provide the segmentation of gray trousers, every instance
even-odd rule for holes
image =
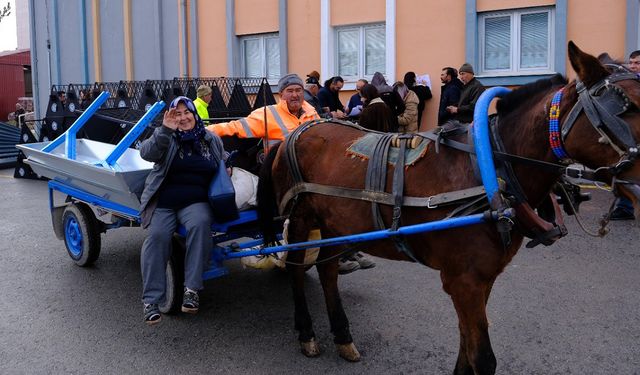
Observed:
[[[209,203],[196,203],[179,210],[156,208],[153,213],[147,230],[148,234],[143,244],[141,254],[141,266],[143,286],[143,303],[152,304],[159,304],[165,302],[166,276],[166,268],[172,249],[172,238],[178,223],[182,223],[187,230],[185,265],[185,279],[184,286],[193,290],[203,290],[203,283],[202,276],[208,261],[209,252],[213,246],[211,235],[212,214]]]

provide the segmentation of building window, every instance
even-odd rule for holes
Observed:
[[[386,73],[385,38],[385,24],[376,24],[374,25],[368,25],[339,27],[335,29],[336,41],[336,67],[335,71],[347,81],[354,81],[361,78],[370,78],[376,72]]]
[[[479,56],[480,74],[489,76],[508,75],[548,74],[554,71],[552,51],[554,51],[553,10],[549,8],[537,8],[533,9],[486,13],[479,16],[479,40],[480,52]]]
[[[243,77],[265,77],[271,80],[276,80],[280,78],[280,57],[279,38],[278,34],[260,34],[258,35],[244,36],[240,38],[241,50],[241,66]]]

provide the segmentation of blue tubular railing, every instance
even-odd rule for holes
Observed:
[[[478,166],[488,199],[492,209],[499,209],[495,205],[493,197],[497,194],[499,187],[493,159],[488,122],[488,111],[491,101],[496,97],[502,97],[512,90],[502,87],[492,87],[484,92],[477,101],[474,112],[473,129],[473,137]]]
[[[50,152],[64,142],[66,142],[66,157],[72,160],[76,160],[76,134],[86,123],[89,119],[110,96],[109,92],[103,91],[79,117],[78,117],[67,131],[52,141],[41,150],[44,152]]]
[[[113,167],[117,161],[122,155],[143,132],[151,121],[160,113],[165,106],[164,102],[158,101],[152,106],[134,126],[118,143],[114,149],[106,158],[103,164],[103,166]]]

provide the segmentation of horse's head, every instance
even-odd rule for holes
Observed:
[[[567,103],[561,121],[561,134],[567,154],[573,159],[601,172],[611,183],[616,194],[621,194],[632,200],[636,209],[640,214],[640,174],[640,162],[638,152],[640,136],[640,79],[637,74],[614,62],[605,54],[601,55],[601,60],[580,50],[573,42],[569,42],[568,49],[571,64],[577,74],[575,85],[577,103]]]

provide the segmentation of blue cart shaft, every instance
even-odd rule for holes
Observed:
[[[478,165],[483,183],[489,202],[494,210],[499,207],[493,207],[492,203],[495,194],[497,194],[499,187],[493,159],[488,121],[488,111],[491,101],[496,97],[501,97],[512,91],[507,88],[501,87],[492,87],[484,92],[477,101],[474,112],[473,129],[473,136]]]
[[[424,223],[401,227],[396,231],[388,230],[381,230],[358,234],[318,240],[277,246],[269,247],[258,250],[235,251],[230,247],[225,248],[224,259],[230,259],[258,255],[265,255],[283,251],[292,251],[305,250],[309,248],[348,244],[385,239],[397,236],[406,236],[425,232],[443,230],[482,223],[496,220],[499,216],[494,213],[492,215],[482,214],[476,214],[458,218],[454,218]],[[513,217],[513,210],[505,210],[504,217]]]

